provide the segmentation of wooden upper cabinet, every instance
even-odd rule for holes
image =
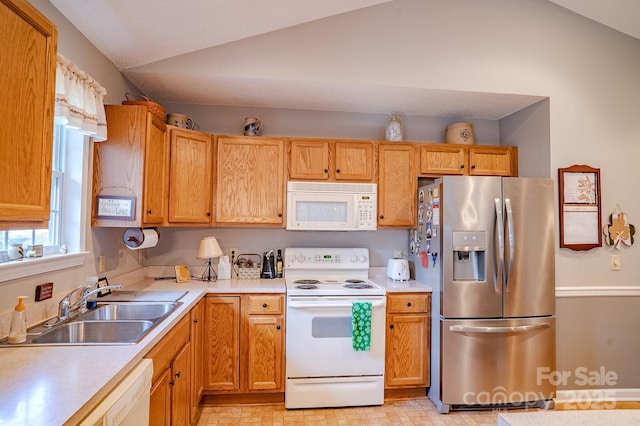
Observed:
[[[518,164],[517,147],[503,147],[473,146],[469,148],[469,175],[475,175],[498,176],[518,176]]]
[[[169,172],[169,191],[168,220],[170,225],[210,225],[213,209],[213,144],[212,137],[208,134],[169,126],[170,149]]]
[[[458,145],[440,144],[423,144],[419,145],[420,155],[420,174],[447,175],[464,175],[468,169],[468,158],[467,153],[464,147]]]
[[[365,141],[294,139],[289,142],[289,179],[294,180],[339,181],[359,181],[370,182],[375,180],[375,146],[373,142]]]
[[[472,146],[448,144],[425,143],[427,144],[418,144],[420,152],[419,158],[420,162],[419,173],[422,176],[460,175],[505,176],[518,176],[518,166],[517,147],[501,146]]]
[[[417,176],[415,170],[414,144],[393,142],[395,143],[379,143],[378,148],[379,163],[378,178],[378,227],[411,228],[415,226],[416,218],[416,204]]]
[[[269,226],[284,226],[284,197],[285,187],[284,173],[285,167],[284,140],[272,138],[219,136],[217,140],[216,205],[216,224],[220,226],[254,225]]]
[[[117,227],[161,226],[165,224],[167,216],[168,176],[168,144],[165,137],[166,125],[156,116],[152,114],[143,106],[105,105],[108,128],[108,141],[94,144],[94,166],[92,226]],[[135,200],[135,216],[133,220],[96,219],[96,198],[98,196],[132,196]]]
[[[0,110],[2,117],[2,130],[0,134],[0,218],[0,229],[33,228],[44,228],[49,221],[53,132],[53,114],[54,108],[57,30],[55,26],[25,0],[0,0],[0,40],[5,40],[0,47]]]

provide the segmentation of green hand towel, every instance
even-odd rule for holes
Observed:
[[[355,351],[369,351],[371,342],[371,326],[372,304],[371,302],[354,302],[352,305],[352,346]]]

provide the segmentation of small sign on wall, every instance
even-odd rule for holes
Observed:
[[[95,215],[97,219],[126,220],[133,220],[135,217],[135,204],[136,198],[133,196],[98,195],[96,198],[96,213]]]

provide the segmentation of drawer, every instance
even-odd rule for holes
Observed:
[[[284,297],[280,295],[251,295],[246,297],[247,301],[247,312],[249,315],[264,314],[283,314],[283,307]]]
[[[422,293],[423,294],[400,294],[388,295],[387,304],[387,313],[408,313],[429,312],[430,308],[430,295]]]

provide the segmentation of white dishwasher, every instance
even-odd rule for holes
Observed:
[[[153,362],[149,359],[143,359],[93,410],[78,424],[85,426],[101,425],[106,426],[137,426],[149,424],[150,395],[151,383],[153,372]]]

